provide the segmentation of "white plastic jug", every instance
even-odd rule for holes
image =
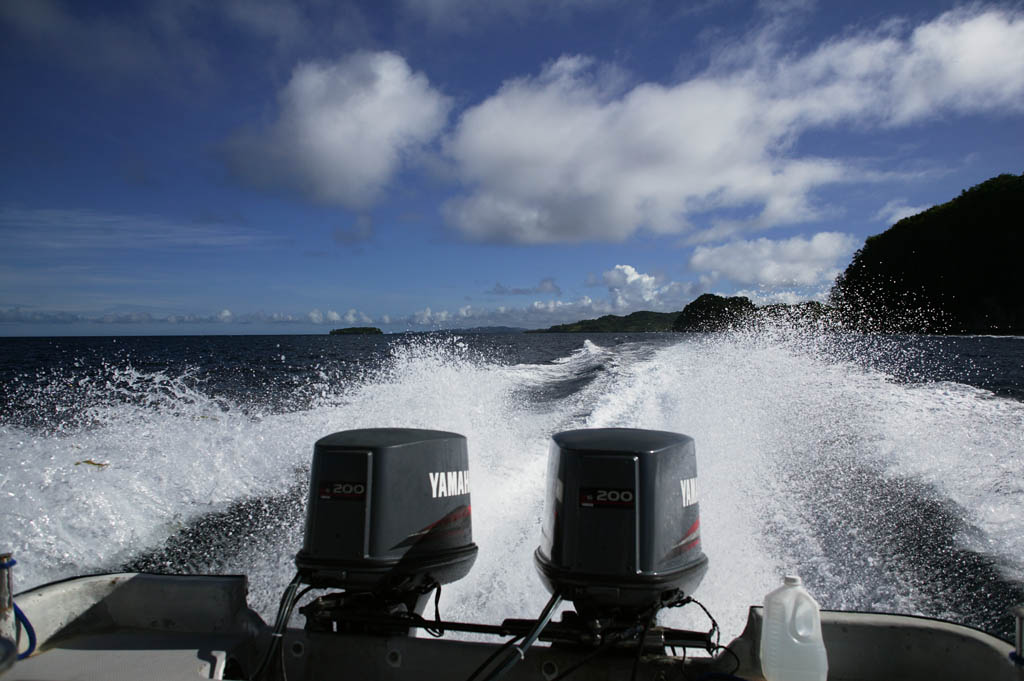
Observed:
[[[764,599],[763,625],[760,643],[760,653],[763,676],[768,681],[826,681],[828,668],[827,656],[821,632],[819,605],[802,586],[801,578],[794,576],[786,576],[782,587],[771,592]]]

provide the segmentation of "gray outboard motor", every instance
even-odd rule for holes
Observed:
[[[478,551],[472,540],[468,456],[465,437],[454,433],[413,429],[384,428],[343,431],[322,438],[315,443],[303,546],[295,558],[297,573],[283,594],[270,639],[255,673],[245,678],[259,679],[282,661],[283,638],[302,583],[319,588],[339,588],[344,590],[318,597],[300,609],[309,631],[345,631],[391,635],[409,634],[409,623],[423,612],[429,592],[434,591],[436,605],[442,586],[468,574]]]
[[[691,595],[707,570],[707,559],[701,549],[694,440],[686,435],[662,431],[612,428],[568,431],[554,435],[549,454],[546,502],[541,544],[535,553],[535,564],[546,587],[574,602],[575,609],[584,619],[627,618],[655,608],[673,598]]]
[[[476,558],[477,547],[472,541],[470,493],[466,438],[455,433],[414,429],[385,428],[344,431],[324,437],[315,443],[303,547],[295,559],[302,582],[317,587],[339,587],[350,593],[370,593],[393,600],[405,600],[404,595],[428,592],[432,586],[456,581],[467,574]]]

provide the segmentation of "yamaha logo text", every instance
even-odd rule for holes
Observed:
[[[682,505],[686,507],[697,503],[698,499],[697,494],[697,478],[680,479],[682,498]]]
[[[432,472],[428,473],[429,480],[432,496],[434,498],[456,496],[470,493],[469,478],[469,470],[462,470],[460,471],[450,471]]]

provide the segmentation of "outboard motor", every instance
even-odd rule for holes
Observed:
[[[546,501],[541,544],[535,553],[535,564],[546,587],[574,602],[575,609],[586,620],[631,618],[657,609],[658,605],[693,594],[707,569],[707,558],[701,550],[694,441],[686,435],[662,431],[612,428],[567,431],[554,435],[549,454]]]
[[[294,559],[299,571],[283,593],[269,641],[255,674],[245,678],[262,679],[266,671],[282,663],[282,642],[292,611],[300,596],[300,584],[318,588],[338,588],[344,590],[320,596],[299,610],[305,615],[307,631],[343,631],[390,635],[409,634],[409,624],[420,618],[431,590],[439,600],[441,585],[460,579],[469,572],[478,551],[472,540],[468,455],[465,437],[454,433],[414,429],[384,428],[343,431],[322,438],[315,443],[303,546]]]
[[[595,648],[582,659],[586,661],[610,645],[620,652],[636,647],[633,671],[644,650],[659,651],[666,645],[717,649],[716,623],[708,633],[652,628],[659,608],[686,604],[708,567],[700,545],[694,445],[692,438],[671,432],[629,429],[576,430],[556,434],[551,444],[542,543],[535,553],[536,567],[552,596],[536,620],[506,619],[499,625],[442,621],[437,608],[442,585],[467,575],[478,550],[472,541],[468,457],[465,438],[454,433],[411,429],[368,429],[334,433],[315,442],[304,545],[295,558],[298,572],[285,591],[267,645],[253,680],[284,663],[284,640],[291,612],[304,593],[301,586],[341,590],[319,596],[298,610],[306,616],[306,630],[388,637],[407,635],[416,627],[440,637],[447,630],[513,636],[471,674],[474,679],[490,667],[485,679],[495,680],[520,661],[536,640]],[[563,599],[572,600],[576,612],[564,612],[560,623],[551,621]],[[434,620],[422,617],[429,593],[434,592]],[[389,646],[388,663],[399,667],[402,654]],[[557,675],[557,665],[544,664],[544,676]],[[292,652],[301,658],[302,642]]]
[[[301,581],[311,586],[343,588],[347,594],[371,594],[379,601],[407,602],[413,610],[423,606],[411,604],[436,586],[455,581],[467,574],[476,558],[477,546],[472,542],[469,470],[466,438],[455,433],[414,429],[384,428],[344,431],[324,437],[315,443],[303,547],[295,558]]]

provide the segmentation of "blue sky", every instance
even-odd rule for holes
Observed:
[[[391,3],[172,0],[141,3],[0,0],[0,59],[5,95],[0,128],[0,335],[247,333],[319,333],[340,326],[373,325],[392,331],[500,325],[534,328],[611,313],[678,310],[702,292],[748,295],[758,303],[820,299],[866,237],[1000,173],[1024,172],[1024,5],[998,4],[712,0],[682,4],[649,0],[401,0]]]

